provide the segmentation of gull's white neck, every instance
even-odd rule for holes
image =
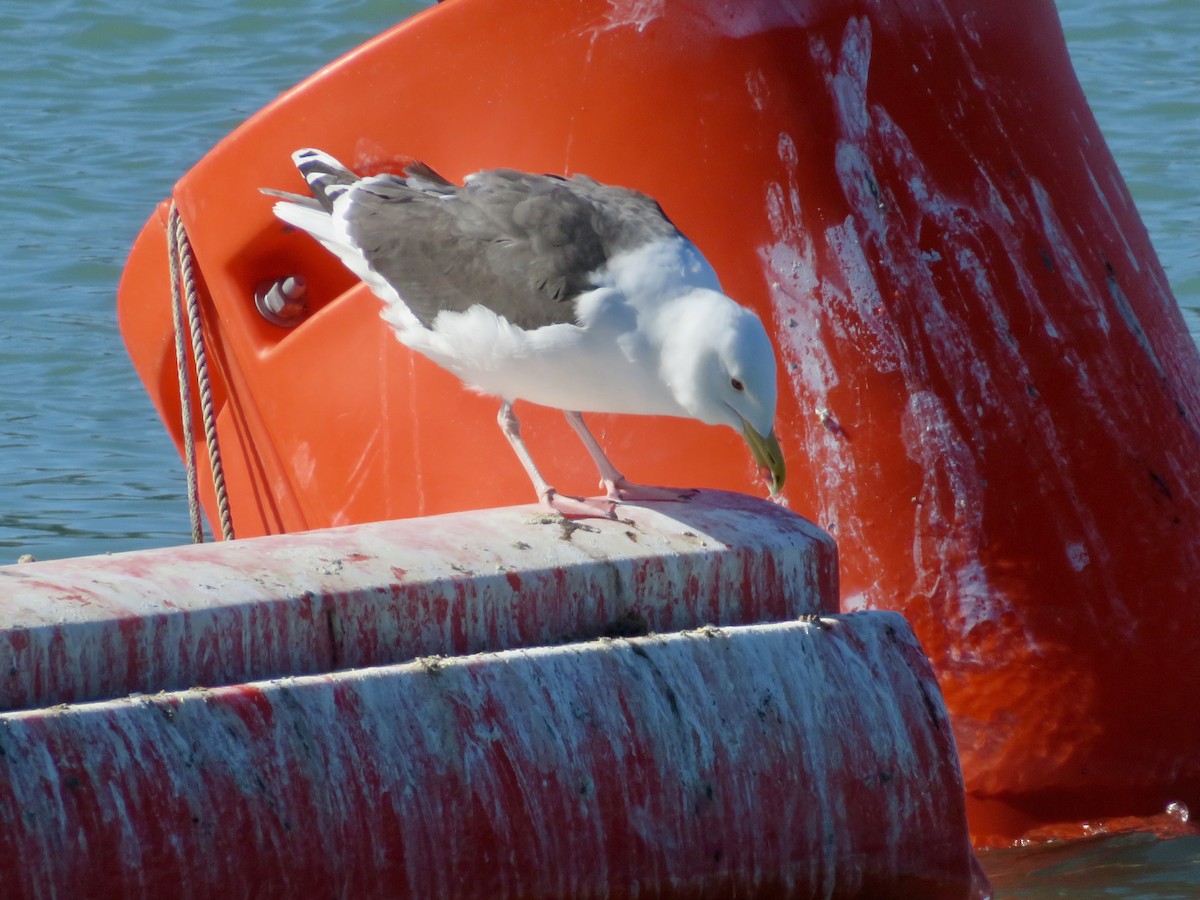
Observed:
[[[679,237],[652,242],[614,256],[598,276],[601,287],[615,288],[636,305],[640,297],[654,303],[660,303],[695,288],[705,288],[720,292],[721,287],[716,273],[695,245],[685,238]]]

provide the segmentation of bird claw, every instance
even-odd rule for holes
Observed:
[[[598,518],[617,520],[616,508],[620,503],[646,501],[687,502],[700,492],[694,489],[668,488],[633,484],[623,479],[617,480],[603,480],[600,486],[606,490],[606,498],[584,498],[561,494],[552,487],[541,494],[540,503],[544,509],[568,519]]]
[[[616,501],[612,498],[591,500],[561,494],[551,488],[541,496],[540,502],[543,508],[569,519],[594,518],[616,519]]]
[[[687,502],[698,494],[699,490],[633,484],[623,478],[619,480],[603,480],[601,484],[610,500],[618,502],[655,501],[676,502]]]

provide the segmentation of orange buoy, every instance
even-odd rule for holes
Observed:
[[[1073,76],[1052,0],[1023,0],[1000,11],[982,0],[947,5],[929,0],[889,8],[828,0],[801,3],[585,2],[525,10],[487,0],[458,0],[416,16],[325,69],[243,125],[178,182],[173,195],[193,244],[213,362],[217,421],[238,534],[263,534],[528,501],[529,483],[493,423],[496,405],[398,344],[378,316],[378,302],[334,260],[275,222],[261,186],[301,189],[288,155],[299,146],[321,146],[360,171],[386,171],[418,157],[454,179],[485,166],[583,174],[650,192],[715,265],[727,291],[773,324],[783,368],[778,433],[790,466],[789,501],[838,536],[846,609],[890,607],[905,613],[933,660],[954,720],[977,841],[1001,841],[1058,820],[1159,812],[1169,800],[1200,807],[1200,719],[1193,710],[1200,683],[1200,613],[1189,596],[1200,579],[1200,363],[1137,214]],[[736,435],[679,420],[597,419],[614,460],[637,480],[758,491],[750,461]],[[170,333],[164,204],[136,241],[120,288],[120,323],[134,363],[178,443],[179,403]],[[555,484],[581,492],[594,476],[556,412],[523,410],[526,436]],[[299,275],[306,285],[304,319],[288,329],[258,313],[256,291]]]

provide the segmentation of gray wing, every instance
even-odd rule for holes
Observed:
[[[395,287],[418,320],[428,327],[441,310],[463,311],[478,303],[524,329],[575,321],[573,299],[595,286],[594,276],[613,255],[649,240],[678,233],[654,200],[635,191],[604,185],[582,176],[567,179],[500,169],[478,173],[459,188],[427,169],[410,170],[407,178],[380,175],[357,183],[348,191],[350,203],[345,214],[348,234],[370,265]]]

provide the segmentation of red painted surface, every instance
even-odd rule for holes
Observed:
[[[446,659],[427,658],[405,665],[0,714],[0,880],[6,900],[59,897],[120,898],[300,897],[499,898],[597,896],[968,897],[975,889],[961,783],[949,722],[928,663],[901,616],[868,613],[806,622],[728,628]]]
[[[288,157],[296,146],[317,145],[368,172],[416,155],[453,178],[490,165],[586,174],[649,191],[709,257],[731,295],[756,308],[776,330],[783,382],[778,433],[789,462],[791,504],[833,532],[840,543],[845,608],[901,609],[930,653],[953,714],[978,839],[999,842],[1055,820],[1158,812],[1172,799],[1200,809],[1200,606],[1192,601],[1200,567],[1200,363],[1132,202],[1074,78],[1052,0],[881,3],[858,0],[716,4],[700,1],[592,0],[518,8],[489,0],[456,0],[413,19],[349,55],[250,120],[179,181],[174,193],[198,253],[217,368],[217,398],[238,527],[245,535],[526,501],[529,486],[494,425],[495,402],[464,392],[452,377],[404,351],[378,318],[378,303],[329,256],[275,222],[260,186],[301,189]],[[636,480],[756,489],[749,461],[736,435],[681,422],[613,418],[599,423],[616,462]],[[178,435],[162,221],[156,214],[134,247],[119,296],[122,327],[132,357],[173,434]],[[594,475],[557,413],[524,410],[527,433],[552,482],[583,491]],[[298,272],[309,278],[313,314],[288,332],[259,319],[251,297],[258,282]]]
[[[405,661],[421,655],[470,653],[616,634],[774,621],[837,610],[836,548],[828,535],[777,505],[740,495],[703,492],[689,503],[622,507],[623,520],[565,525],[543,516],[535,506],[487,510],[292,535],[0,567],[0,710],[180,689]]]

